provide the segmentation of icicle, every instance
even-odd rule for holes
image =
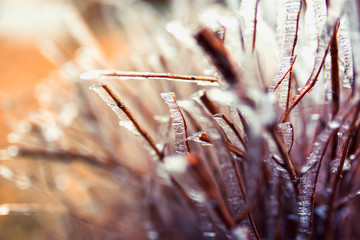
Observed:
[[[319,47],[325,48],[327,47],[327,43],[322,40],[324,39],[321,39],[321,35],[322,31],[326,25],[327,17],[327,12],[326,1],[324,0],[316,0],[318,1],[314,1],[315,13],[316,23],[318,35],[318,41]],[[331,104],[332,100],[332,96],[331,69],[331,56],[328,54],[325,58],[323,74],[324,76],[325,97],[325,101],[327,104]]]
[[[359,195],[360,197],[360,190],[357,190],[347,195],[336,202],[335,207],[339,207],[343,206],[353,199],[358,197]]]
[[[174,126],[175,134],[175,142],[176,152],[181,153],[185,153],[189,151],[189,146],[187,142],[187,129],[185,120],[183,115],[176,101],[175,93],[171,92],[167,93],[161,93],[161,96],[170,109],[171,117],[173,121],[172,125]]]
[[[4,166],[0,166],[0,176],[6,179],[10,179],[9,180],[13,179],[14,174],[13,173],[10,169]]]

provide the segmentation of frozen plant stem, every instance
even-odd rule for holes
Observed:
[[[142,127],[136,119],[131,112],[126,106],[114,92],[108,85],[104,84],[102,87],[109,95],[116,104],[118,108],[126,114],[126,115],[134,125],[135,127],[138,131],[144,138],[149,144],[159,158],[161,161],[163,156],[163,155],[159,149],[156,146],[155,142],[149,134]]]
[[[260,0],[256,0],[255,10],[254,19],[254,25],[253,38],[252,51],[253,53],[255,49],[256,37],[257,21],[258,5]]]
[[[338,49],[338,45],[336,36],[339,28],[339,22],[334,28],[334,36],[331,41],[330,45],[331,65],[331,77],[332,97],[332,114],[333,118],[337,113],[339,109],[340,103],[340,93],[339,72],[339,65],[338,60],[339,56]]]
[[[289,73],[291,71],[292,71],[293,66],[297,57],[295,54],[293,61],[292,59],[292,62],[289,68],[285,74],[284,75],[275,86],[273,90],[274,91],[276,90],[285,78]]]
[[[164,100],[167,105],[168,105],[172,120],[172,124],[174,128],[175,138],[175,143],[176,151],[179,153],[185,153],[190,152],[190,147],[187,138],[188,138],[187,129],[187,125],[183,114],[180,108],[177,103],[175,93],[171,92],[167,92],[169,93],[162,93],[161,96]]]
[[[195,173],[196,180],[200,186],[202,186],[205,191],[211,199],[215,200],[217,204],[217,208],[219,215],[224,221],[224,222],[229,229],[234,228],[236,224],[229,210],[227,205],[224,201],[222,195],[218,190],[217,185],[214,181],[212,176],[206,171],[206,167],[203,165],[202,160],[195,154],[191,153],[187,156],[188,158],[188,162],[190,167]]]
[[[292,110],[301,100],[315,85],[316,84],[322,68],[324,65],[326,57],[329,51],[329,49],[331,45],[332,39],[336,37],[336,33],[333,33],[332,37],[330,39],[324,52],[324,54],[322,59],[317,69],[314,69],[316,72],[314,76],[309,78],[304,86],[298,91],[296,95],[291,98],[289,102],[289,108],[285,111],[285,115],[281,117],[283,118],[289,115]],[[337,24],[338,23],[334,24],[337,25]]]
[[[353,139],[354,134],[353,134],[356,129],[356,122],[358,118],[360,111],[360,107],[359,102],[358,102],[350,127],[347,132],[347,137],[341,157],[340,164],[337,170],[334,182],[333,183],[332,189],[329,202],[329,208],[328,206],[329,211],[326,223],[325,224],[324,239],[328,239],[332,238],[330,237],[332,233],[332,224],[334,211],[334,206],[336,194],[341,177],[342,178],[344,163],[345,165],[345,160],[347,156],[351,140]]]
[[[220,85],[220,81],[215,77],[203,76],[180,75],[168,73],[160,73],[138,72],[127,72],[119,71],[99,70],[95,70],[81,74],[81,78],[85,80],[100,79],[102,80],[113,79],[113,78],[122,80],[131,79],[158,79],[172,81],[177,81],[196,82],[205,84],[208,83],[216,83]]]
[[[300,180],[297,176],[296,172],[289,155],[281,137],[277,131],[275,127],[274,127],[270,129],[270,131],[271,133],[280,153],[285,164],[286,169],[288,172],[292,182],[295,191],[298,195],[299,191],[298,185]]]

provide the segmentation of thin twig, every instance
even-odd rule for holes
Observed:
[[[234,167],[237,179],[240,186],[241,191],[243,195],[245,203],[247,202],[247,196],[246,191],[242,177],[240,172],[239,167],[235,158],[232,158],[233,167]],[[259,240],[260,238],[260,237],[255,224],[251,211],[249,209],[248,213],[248,217],[250,221],[251,226],[257,239]]]
[[[330,47],[331,63],[331,78],[332,98],[332,103],[333,107],[332,112],[333,119],[337,113],[339,109],[340,102],[340,91],[339,70],[339,65],[338,60],[339,56],[337,39],[336,36],[339,28],[339,24],[336,24],[334,28],[334,36],[331,41]]]
[[[230,213],[227,205],[224,201],[222,195],[219,191],[215,182],[210,174],[206,169],[201,160],[196,154],[190,153],[188,156],[188,162],[191,168],[195,173],[196,179],[200,186],[203,188],[210,198],[216,200],[218,209],[219,216],[221,217],[226,225],[229,229],[234,228],[236,225],[234,220]]]
[[[329,48],[331,44],[331,40],[330,40],[327,46],[323,57],[319,67],[314,77],[308,79],[308,80],[304,86],[298,91],[296,95],[291,98],[289,102],[289,107],[282,117],[280,118],[283,119],[290,114],[291,111],[302,99],[315,85],[316,84],[321,71],[323,66],[325,62],[326,57],[329,51]],[[332,38],[337,37],[335,36],[337,35],[333,34]]]
[[[254,20],[254,24],[253,39],[252,48],[252,52],[254,52],[255,48],[256,37],[257,23],[257,18],[258,8],[259,0],[256,0],[255,9]]]
[[[105,84],[101,86],[103,87],[103,88],[115,102],[118,108],[126,114],[126,115],[134,125],[137,130],[144,138],[155,152],[156,153],[160,160],[162,160],[163,156],[161,152],[157,147],[154,140],[153,139],[143,128],[139,123],[131,112],[121,100],[108,85]]]
[[[179,80],[200,81],[211,82],[215,82],[219,83],[218,79],[214,77],[201,76],[181,75],[177,75],[169,73],[151,73],[131,72],[116,72],[114,73],[104,74],[101,76],[116,77],[123,77],[136,78],[157,79],[168,79]]]
[[[340,162],[333,184],[329,202],[329,208],[328,206],[329,211],[326,223],[325,224],[324,238],[328,239],[331,233],[332,227],[332,219],[334,212],[334,207],[336,194],[341,177],[343,173],[343,169],[346,157],[347,156],[351,140],[353,139],[354,134],[352,134],[355,130],[356,124],[360,111],[360,105],[358,104],[355,111],[351,124],[348,130],[347,131],[347,138],[344,144],[344,148],[342,153]]]
[[[271,127],[270,132],[277,146],[280,153],[285,164],[285,167],[289,174],[291,180],[294,187],[295,192],[298,194],[299,192],[298,183],[299,185],[299,179],[297,176],[296,172],[289,155],[284,143],[282,139],[276,129],[277,128],[272,128]]]
[[[289,118],[290,111],[288,111],[291,94],[292,84],[292,77],[293,73],[292,70],[292,66],[291,66],[289,74],[289,80],[287,96],[285,110],[285,116],[284,121],[288,122],[289,121],[288,117]],[[300,0],[300,4],[299,9],[297,16],[295,32],[295,35],[292,49],[291,56],[294,56],[295,48],[297,43],[298,35],[299,23],[301,10],[302,8],[302,0]]]
[[[282,78],[281,78],[275,86],[273,91],[275,91],[281,83],[285,78],[290,71],[292,71],[293,66],[297,57],[297,55],[295,55],[289,68]]]

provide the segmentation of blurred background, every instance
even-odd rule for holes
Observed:
[[[0,116],[1,132],[0,145],[3,149],[7,144],[6,136],[10,132],[9,127],[6,123],[7,119],[6,112],[16,110],[20,114],[26,114],[26,110],[34,106],[35,102],[33,95],[33,87],[49,74],[49,72],[55,69],[55,66],[44,57],[39,50],[39,41],[61,34],[61,26],[56,7],[43,0],[4,0],[0,2],[0,61],[1,79],[0,84],[1,112]]]
[[[30,109],[36,108],[37,104],[33,92],[34,86],[40,82],[56,67],[42,55],[39,49],[39,40],[52,37],[61,34],[61,27],[59,19],[57,19],[58,9],[46,1],[36,0],[4,0],[0,2],[0,70],[1,74],[0,87],[0,148],[5,149],[8,145],[8,136],[11,130],[9,124],[15,115],[21,118],[25,117]],[[45,236],[51,232],[55,232],[57,237],[59,230],[56,219],[43,217],[17,216],[5,216],[4,210],[0,218],[0,239],[46,239],[47,237],[55,239],[62,239],[55,237]],[[19,189],[17,185],[7,179],[1,178],[0,183],[0,204],[15,203],[22,203],[31,202],[39,204],[50,201],[45,196],[40,194],[35,196],[28,191]],[[44,224],[47,220],[56,223],[47,231],[43,231],[44,226],[51,226]]]
[[[76,53],[77,45],[67,38],[69,29],[64,22],[64,8],[71,2],[63,1],[29,0],[0,0],[0,127],[0,149],[7,149],[14,136],[11,132],[15,121],[26,118],[30,111],[39,108],[35,93],[35,87],[47,79],[63,63],[50,61],[45,55],[49,53],[46,47],[49,39],[55,43],[67,53],[70,59]],[[0,239],[83,239],[81,231],[71,229],[77,220],[72,219],[69,215],[63,214],[66,210],[56,197],[44,191],[29,186],[30,179],[38,181],[38,185],[44,184],[37,177],[41,169],[36,162],[21,160],[8,161],[8,154],[7,150],[0,150],[0,158],[2,162],[0,169]],[[70,3],[76,6],[80,13],[86,15],[96,25],[96,16],[101,9],[96,1],[74,1]],[[111,38],[103,38],[103,50],[110,49],[112,45]],[[69,194],[86,199],[82,189],[76,189]],[[89,175],[86,169],[82,166],[75,166],[85,177]],[[16,210],[14,214],[8,215],[9,209],[7,204],[12,204],[12,209]],[[126,49],[126,44],[121,44],[117,42],[117,46]],[[156,1],[159,6],[166,1]],[[88,233],[91,229],[80,230]],[[42,213],[44,207],[48,209]],[[103,232],[99,236],[106,236]],[[16,177],[13,171],[16,168]],[[98,239],[94,233],[94,239]],[[103,29],[101,25],[98,29]]]

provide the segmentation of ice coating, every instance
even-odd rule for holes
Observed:
[[[190,198],[194,201],[195,206],[197,209],[200,222],[200,228],[201,228],[204,239],[216,239],[217,234],[214,228],[215,227],[209,214],[206,203],[204,202],[205,198],[202,193],[196,191],[191,189],[188,189],[188,193]]]
[[[330,164],[330,169],[332,173],[337,173],[339,170],[340,165],[344,152],[346,144],[350,137],[348,133],[347,135],[348,128],[349,127],[345,125],[345,127],[342,127],[337,134],[338,136],[338,142],[336,151],[336,155],[335,159],[332,160]]]
[[[348,1],[347,4],[347,11],[349,18],[349,30],[351,33],[352,53],[354,66],[353,67],[355,73],[356,79],[352,80],[357,84],[354,84],[358,90],[359,86],[360,85],[356,83],[358,80],[360,65],[360,56],[359,58],[357,54],[360,52],[360,34],[358,30],[359,28],[359,13],[358,11],[359,3],[355,1]]]
[[[318,30],[318,36],[320,39],[320,36],[321,32],[325,25],[327,20],[327,13],[326,0],[312,0],[313,4],[314,4],[315,16],[316,22],[316,26]]]
[[[217,78],[208,76],[199,76],[183,75],[179,75],[168,73],[161,73],[139,72],[128,72],[108,70],[91,70],[93,71],[86,72],[81,74],[80,78],[84,80],[143,80],[149,80],[147,79],[162,80],[184,82],[196,83],[203,86],[219,86],[219,81]]]
[[[310,155],[307,159],[306,163],[302,170],[303,175],[299,186],[298,205],[298,226],[296,239],[308,239],[312,231],[311,227],[312,225],[313,203],[313,199],[316,187],[317,178],[321,164],[323,158],[332,135],[336,132],[340,125],[339,121],[331,121],[323,131],[316,139],[313,145],[312,153]]]
[[[290,122],[286,122],[284,123],[278,123],[276,127],[280,134],[283,140],[288,152],[290,152],[290,151],[292,147],[294,138],[293,134],[293,128]]]
[[[224,119],[222,114],[217,114],[213,116],[216,121],[224,132],[226,136],[233,145],[239,148],[242,148],[243,150],[243,145],[238,137],[237,137],[235,132],[234,131]]]
[[[279,12],[278,24],[278,28],[281,33],[281,40],[280,44],[281,48],[280,56],[281,60],[281,65],[280,70],[273,80],[270,90],[274,89],[275,85],[283,78],[282,83],[280,84],[279,89],[279,104],[281,109],[283,110],[287,109],[288,95],[291,78],[291,70],[284,78],[283,77],[290,67],[292,63],[294,56],[294,51],[297,37],[298,27],[298,15],[300,14],[301,6],[301,1],[297,0],[281,0],[279,4],[280,7]]]
[[[315,62],[314,63],[312,72],[305,85],[297,92],[295,96],[290,99],[290,103],[289,110],[291,111],[304,96],[313,88],[316,83],[321,70],[325,62],[326,56],[328,53],[329,48],[328,47],[332,36],[334,32],[334,27],[339,19],[340,14],[343,10],[344,6],[344,0],[340,0],[338,1],[332,1],[328,9],[328,17],[325,25],[321,31],[319,42],[316,52]]]
[[[343,86],[347,88],[352,88],[354,80],[353,71],[354,71],[353,67],[352,46],[351,40],[349,36],[349,21],[347,15],[345,15],[340,19],[340,24],[338,36],[339,52],[339,56],[344,62],[344,73]]]
[[[283,163],[282,159],[277,155],[270,155],[266,157],[265,161],[268,163],[272,170],[270,183],[274,182],[274,184],[279,184],[278,179],[274,179],[276,178],[280,178],[283,186],[286,192],[287,192],[286,196],[287,196],[288,205],[291,206],[296,207],[296,197],[295,199],[296,194],[293,183],[291,180],[288,170],[282,165]],[[278,202],[276,203],[276,199],[271,199],[276,196],[272,196],[274,197],[269,196],[269,204],[279,204]],[[270,186],[271,189],[275,186]],[[276,211],[276,208],[272,210]]]
[[[161,96],[164,100],[167,105],[168,105],[172,120],[173,120],[172,125],[174,127],[175,135],[175,142],[176,152],[179,153],[185,153],[189,151],[189,146],[187,142],[187,134],[186,123],[183,115],[176,101],[175,93],[171,92],[167,92],[169,93],[161,93]]]
[[[229,105],[230,112],[231,118],[236,126],[240,129],[241,133],[244,133],[245,132],[244,128],[243,124],[244,125],[241,119],[237,108],[233,105]]]
[[[200,228],[202,232],[205,239],[212,239],[216,238],[216,233],[214,229],[214,225],[210,215],[207,202],[206,197],[202,191],[198,191],[196,186],[193,186],[192,177],[186,170],[188,163],[187,159],[185,154],[179,154],[177,155],[169,156],[164,159],[164,163],[166,170],[170,173],[174,183],[176,184],[181,191],[189,197],[197,211],[197,213],[200,223]]]
[[[259,176],[262,165],[263,158],[262,153],[263,141],[262,134],[268,126],[273,126],[276,120],[276,115],[277,111],[275,107],[275,95],[272,93],[264,94],[257,91],[249,91],[247,92],[252,98],[256,102],[256,106],[250,106],[233,97],[234,93],[230,91],[222,91],[219,89],[209,89],[212,91],[208,91],[208,95],[211,100],[221,103],[224,103],[224,99],[226,99],[225,104],[229,105],[233,105],[240,110],[246,120],[247,128],[248,129],[246,142],[247,148],[252,150],[246,152],[247,158],[252,160],[247,162],[246,182],[247,196],[250,201],[254,200],[257,192],[257,176]],[[260,119],[259,116],[263,116]]]
[[[207,141],[204,141],[202,138],[202,137],[205,133],[203,132],[198,132],[188,137],[188,141],[189,140],[196,142],[201,143],[202,146],[212,146],[214,145]]]
[[[134,134],[136,135],[140,135],[140,134],[136,128],[126,115],[121,109],[117,107],[117,104],[111,97],[104,88],[102,84],[95,84],[90,87],[90,89],[96,92],[109,107],[113,110],[120,120],[121,123],[118,123],[123,127],[124,127]]]
[[[120,125],[127,129],[135,135],[141,135],[145,141],[145,148],[147,149],[154,159],[162,159],[162,154],[154,141],[151,137],[142,127],[137,121],[133,115],[130,111],[125,105],[115,94],[109,86],[102,84],[95,84],[90,87],[91,90],[95,91],[108,106],[113,110],[120,120]]]
[[[278,189],[279,182],[279,178],[276,171],[277,170],[273,171],[269,180],[269,186],[267,190],[266,199],[267,209],[268,207],[269,211],[267,211],[267,218],[266,222],[268,231],[267,233],[269,239],[275,239],[276,229],[276,219],[279,213]]]
[[[249,51],[250,50],[252,49],[253,39],[255,27],[255,23],[254,21],[255,19],[257,0],[244,0],[242,1],[241,2],[240,11],[240,15],[243,17],[245,25],[244,34],[245,49]]]
[[[237,216],[241,211],[244,206],[244,199],[241,192],[239,184],[236,177],[236,174],[231,161],[232,156],[231,156],[223,142],[223,137],[220,131],[216,128],[216,124],[214,120],[209,116],[199,104],[194,101],[190,100],[183,100],[179,102],[180,107],[185,109],[193,115],[204,130],[210,137],[213,144],[217,149],[216,153],[218,158],[221,173],[225,186],[227,192],[229,205],[230,205],[233,216]]]

